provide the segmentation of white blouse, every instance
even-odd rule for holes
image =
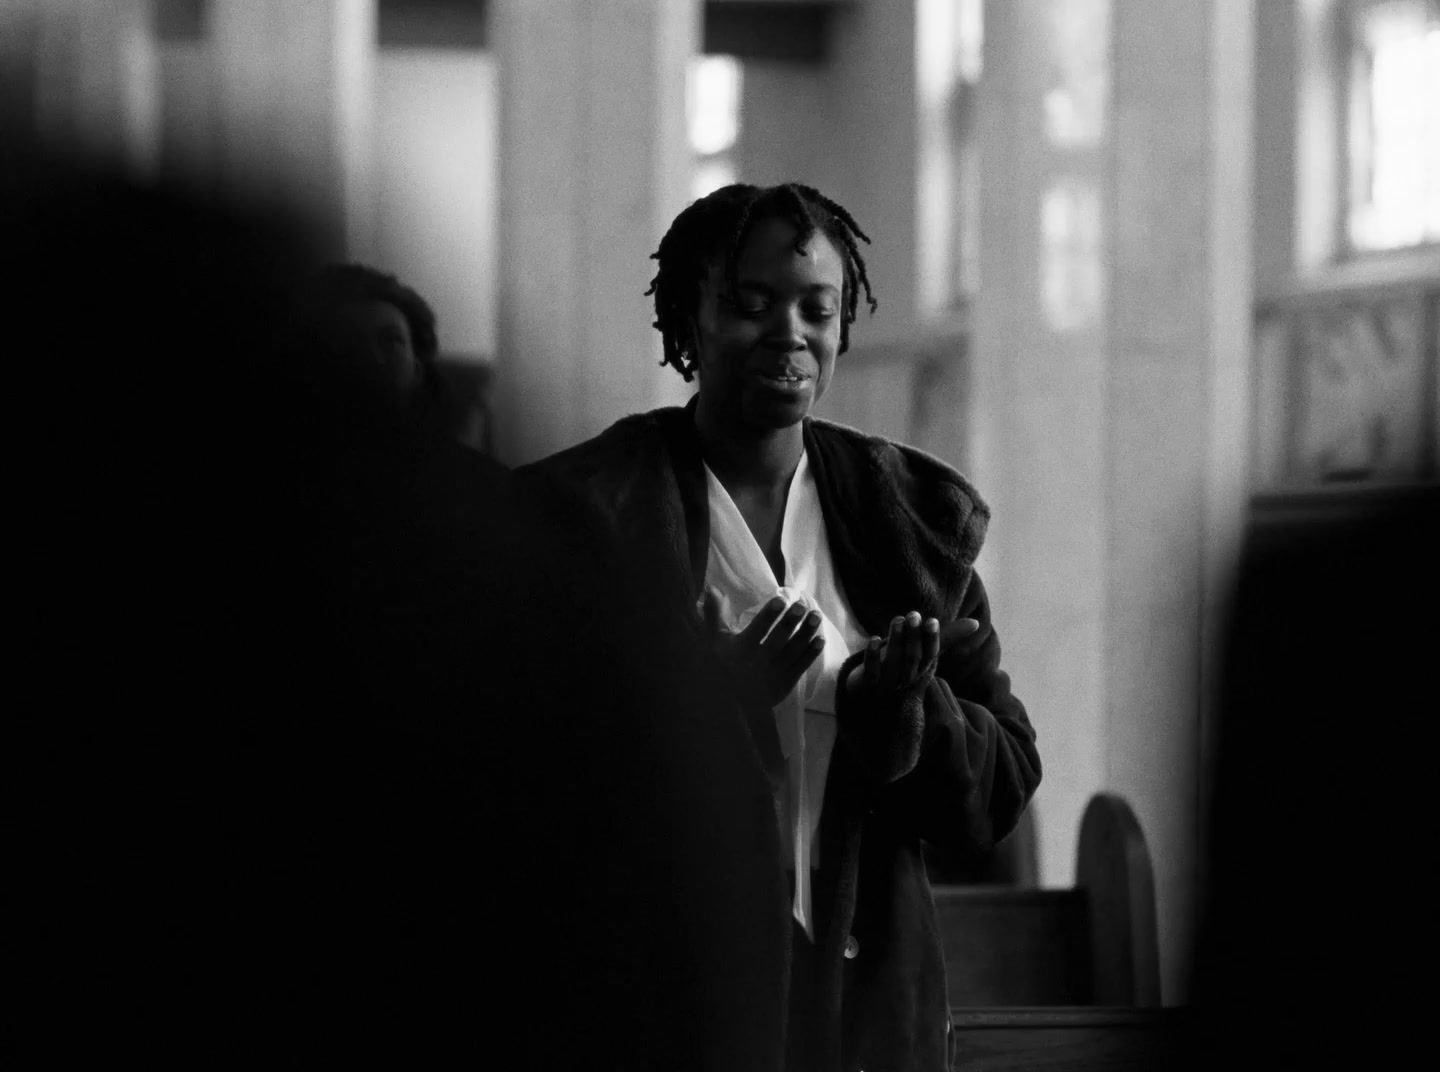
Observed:
[[[785,865],[795,872],[793,915],[813,940],[810,872],[819,862],[817,838],[830,759],[836,736],[835,693],[839,669],[847,656],[863,647],[869,638],[859,627],[835,574],[817,489],[803,453],[787,494],[781,532],[781,547],[787,573],[786,584],[781,584],[731,496],[707,466],[710,536],[706,572],[698,607],[710,593],[717,597],[721,626],[732,632],[741,631],[776,593],[822,614],[823,653],[774,711],[786,772],[776,799]]]

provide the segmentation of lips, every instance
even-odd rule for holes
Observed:
[[[755,376],[765,382],[779,387],[790,388],[797,387],[809,379],[808,374],[791,367],[765,368],[756,370]]]

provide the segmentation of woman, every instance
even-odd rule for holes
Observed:
[[[700,389],[689,405],[625,418],[594,439],[541,461],[526,473],[571,506],[572,518],[633,552],[657,611],[691,623],[724,668],[775,803],[748,841],[749,859],[716,863],[716,871],[777,872],[782,923],[756,915],[752,941],[771,942],[778,1005],[769,1068],[941,1070],[948,1067],[948,1019],[942,952],[921,853],[922,839],[963,851],[983,853],[1014,826],[1041,777],[1033,730],[1003,671],[984,587],[973,570],[989,511],[962,476],[915,450],[811,417],[847,346],[861,291],[875,307],[857,241],[868,241],[847,211],[808,186],[727,186],[684,209],[660,244],[652,291],[666,362]]]

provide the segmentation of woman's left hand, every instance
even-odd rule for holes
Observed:
[[[848,687],[886,694],[906,691],[933,674],[938,662],[940,643],[940,628],[938,618],[924,618],[917,610],[892,619],[887,637],[872,636],[868,643],[861,672],[850,676]],[[963,619],[947,630],[947,635],[958,625],[966,636],[978,629],[979,623],[972,619]],[[962,628],[966,622],[972,627],[967,631]]]

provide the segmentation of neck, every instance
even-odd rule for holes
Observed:
[[[722,425],[698,406],[695,413],[695,423],[702,456],[721,483],[732,491],[735,487],[762,488],[782,491],[787,488],[803,453],[803,433],[801,424],[778,429],[735,429]]]

